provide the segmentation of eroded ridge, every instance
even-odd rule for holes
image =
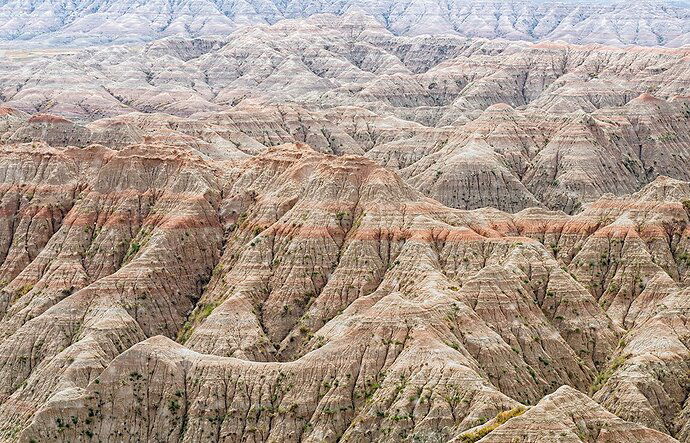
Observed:
[[[9,143],[45,142],[53,146],[89,146],[97,143],[116,150],[135,144],[164,144],[194,150],[211,160],[235,160],[255,155],[284,143],[304,143],[321,152],[338,155],[362,155],[397,171],[414,188],[446,205],[460,209],[497,208],[511,213],[537,206],[574,213],[606,194],[626,195],[637,191],[661,175],[689,181],[690,85],[690,49],[544,42],[534,43],[468,38],[450,35],[397,35],[368,15],[352,11],[344,15],[315,15],[302,20],[282,20],[270,26],[253,26],[219,37],[196,38],[172,37],[136,46],[10,52],[0,68],[0,142]]]
[[[621,441],[647,435],[650,441],[687,441],[688,343],[687,301],[690,184],[661,176],[634,195],[602,197],[573,216],[534,207],[512,215],[491,208],[467,211],[448,208],[413,189],[394,172],[360,156],[321,154],[304,145],[282,145],[250,158],[212,160],[194,149],[145,143],[114,150],[100,146],[85,148],[52,148],[41,144],[4,146],[3,224],[13,240],[5,245],[0,333],[0,410],[3,440],[200,441],[396,441],[415,438],[465,441],[480,435],[495,441],[522,435],[530,442],[534,435]]]

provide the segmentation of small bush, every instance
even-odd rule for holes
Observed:
[[[18,289],[17,294],[21,297],[25,296],[28,293],[33,289],[34,285],[32,284],[25,284]]]

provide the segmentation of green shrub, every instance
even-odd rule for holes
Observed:
[[[217,301],[205,304],[199,304],[192,313],[179,332],[177,338],[177,342],[184,344],[189,338],[193,330],[194,326],[200,323],[208,317],[219,304]]]
[[[593,394],[603,387],[610,378],[626,361],[626,357],[622,356],[618,356],[612,360],[608,367],[599,373],[595,379],[590,389],[590,394]]]

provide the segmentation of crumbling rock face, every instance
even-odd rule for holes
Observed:
[[[21,190],[25,190],[17,201],[17,213],[8,213],[9,228],[20,242],[12,245],[3,266],[7,280],[2,292],[3,306],[1,351],[3,408],[7,417],[5,431],[31,416],[34,408],[56,392],[79,387],[99,373],[112,358],[148,336],[160,334],[174,335],[213,266],[222,241],[222,230],[213,205],[218,203],[218,193],[209,188],[209,173],[201,169],[192,171],[194,162],[177,151],[133,146],[119,152],[96,146],[83,150],[71,148],[57,150],[44,146],[20,146],[6,149],[2,157],[11,160],[11,155],[24,156],[21,174],[5,174],[6,200]],[[14,250],[28,244],[37,250],[24,257],[24,269],[16,269],[8,259],[18,255]],[[16,222],[29,216],[24,229]],[[160,254],[151,250],[161,248]]]
[[[120,0],[101,5],[42,3],[0,5],[0,39],[33,38],[24,48],[6,51],[0,79],[0,442],[272,441],[277,442],[519,441],[690,442],[690,335],[688,313],[690,266],[690,51],[685,47],[687,8],[681,5],[612,4],[590,5],[434,1],[370,2],[151,2],[136,5]],[[138,46],[78,47],[83,43],[144,42],[156,36],[171,36]],[[51,45],[72,42],[75,48],[41,48],[43,37]],[[125,40],[116,19],[132,25]],[[617,46],[628,42],[658,47]]]
[[[493,442],[537,442],[566,441],[627,442],[649,441],[658,442],[670,442],[677,441],[662,433],[645,428],[637,424],[624,421],[607,411],[583,394],[569,387],[563,387],[546,397],[533,408],[493,431],[482,441]]]
[[[340,107],[328,110],[308,111],[298,105],[273,105],[260,107],[245,104],[229,112],[204,114],[192,120],[163,114],[134,113],[81,125],[48,115],[28,116],[17,111],[5,119],[5,132],[0,136],[8,142],[48,142],[53,146],[103,144],[117,150],[133,143],[161,143],[194,150],[208,160],[236,160],[259,154],[270,147],[289,142],[306,142],[321,152],[339,155],[362,154],[391,169],[399,169],[402,176],[417,189],[451,207],[474,209],[489,206],[512,212],[542,206],[573,213],[581,211],[583,205],[609,193],[620,195],[634,192],[661,174],[688,180],[687,164],[688,100],[679,96],[668,102],[643,94],[623,107],[603,109],[590,114],[581,113],[555,115],[535,110],[518,110],[506,105],[492,105],[477,118],[458,127],[434,128],[392,117],[384,117],[360,107]],[[43,125],[40,131],[34,130],[37,120]]]
[[[37,50],[10,54],[0,69],[0,140],[7,144],[45,142],[52,146],[89,146],[96,143],[117,150],[133,144],[157,143],[195,149],[208,160],[239,160],[285,143],[305,143],[320,152],[338,155],[363,155],[399,172],[403,178],[421,192],[453,208],[476,209],[489,206],[513,213],[535,206],[575,213],[607,193],[622,195],[635,192],[661,175],[689,181],[689,51],[680,49],[494,41],[453,36],[403,36],[394,34],[366,14],[352,12],[344,15],[316,15],[304,20],[284,20],[270,26],[252,26],[220,38],[168,38],[137,47],[118,46],[57,51]]]
[[[4,441],[205,441],[393,441],[422,439],[463,441],[479,433],[497,441],[533,440],[557,433],[565,438],[616,441],[643,436],[649,441],[687,441],[688,346],[685,312],[687,269],[689,183],[662,177],[632,196],[601,198],[574,216],[535,207],[512,215],[493,209],[466,211],[448,208],[415,190],[394,173],[361,156],[322,154],[304,145],[275,146],[256,156],[211,158],[194,148],[150,142],[113,149],[95,145],[83,149],[52,147],[40,143],[3,146],[3,226],[14,240],[5,246],[0,334],[0,434]]]

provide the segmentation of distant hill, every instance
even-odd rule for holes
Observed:
[[[401,35],[439,34],[448,33],[471,37],[499,38],[534,41],[547,40],[562,40],[572,43],[589,43],[678,47],[690,43],[690,9],[687,2],[651,1],[595,2],[519,0],[502,1],[418,0],[333,0],[329,1],[311,0],[55,0],[5,0],[0,3],[0,42],[4,47],[13,46],[19,42],[32,46],[84,45],[144,42],[171,35],[190,37],[224,35],[239,27],[250,24],[272,24],[283,19],[300,18],[321,13],[343,14],[347,12],[363,12],[374,17],[393,33]]]

